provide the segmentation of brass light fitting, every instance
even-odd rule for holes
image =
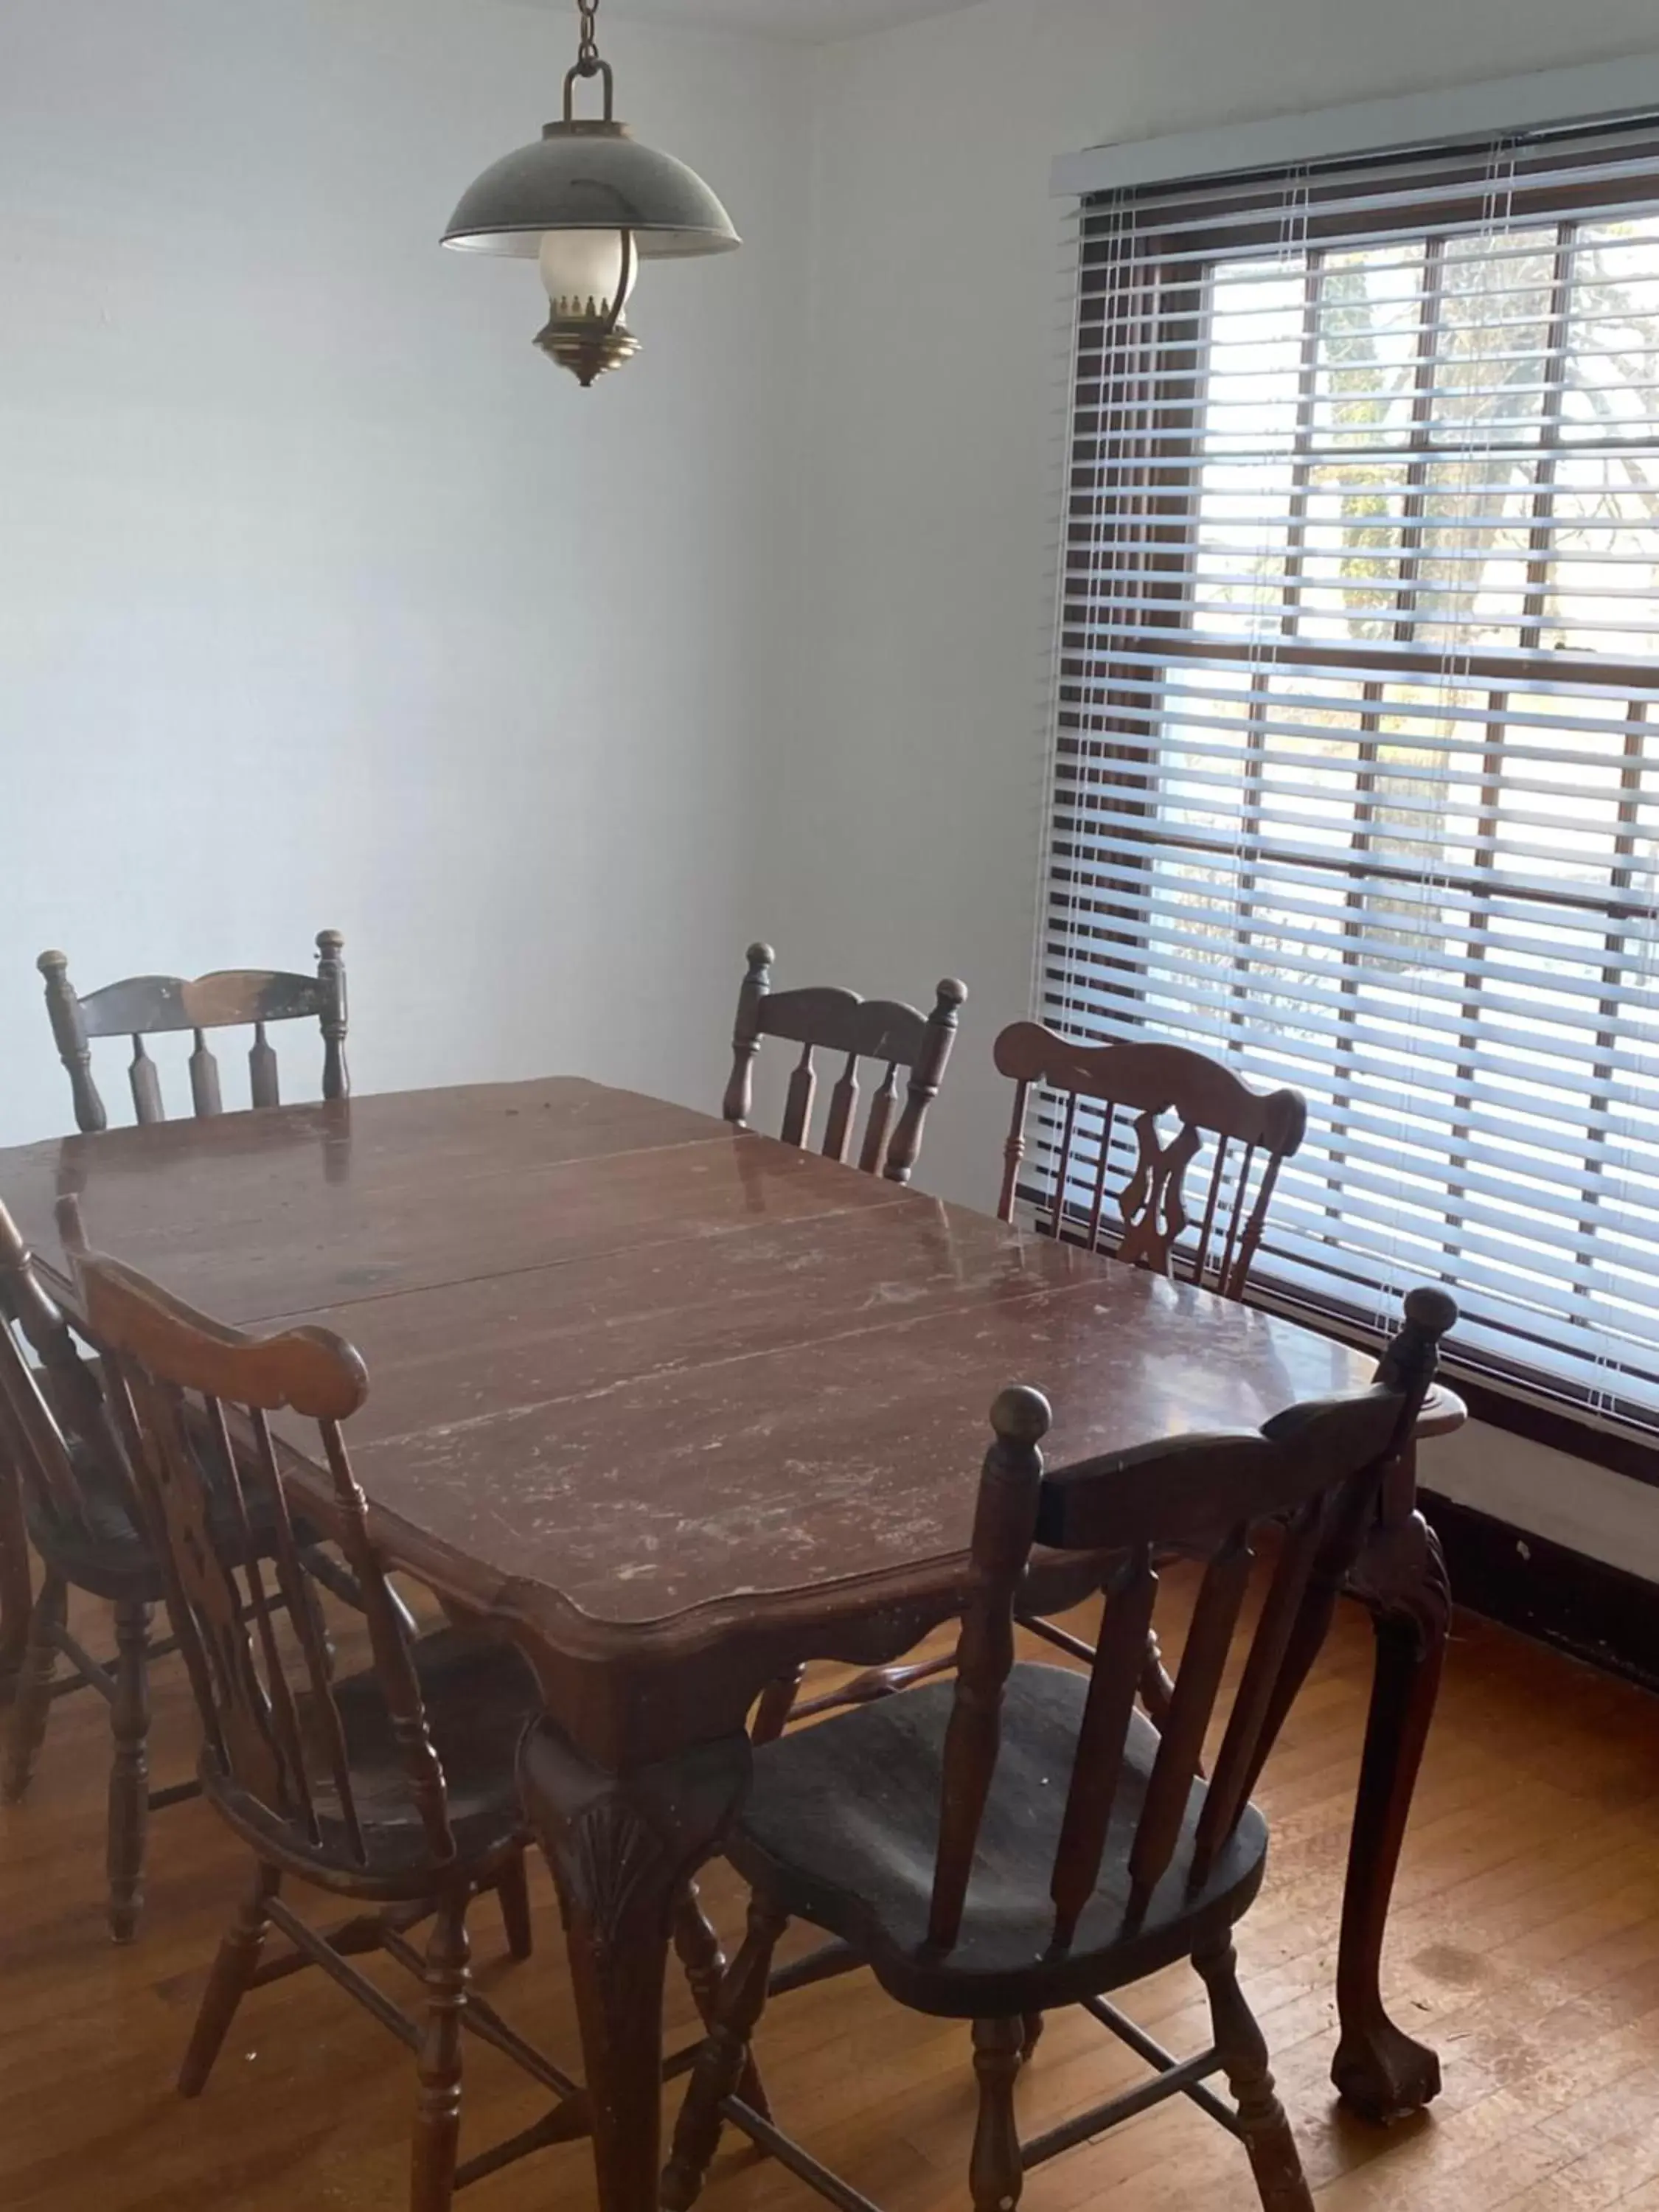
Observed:
[[[564,78],[562,119],[545,125],[541,140],[519,149],[487,169],[465,192],[442,238],[444,246],[460,251],[538,259],[551,312],[535,343],[585,386],[634,356],[640,345],[623,318],[642,258],[730,251],[741,242],[724,208],[709,187],[684,162],[641,144],[613,115],[613,71],[597,50],[597,0],[576,0],[581,27],[577,60]],[[577,82],[598,77],[603,85],[603,115],[598,119],[577,118],[573,108]]]

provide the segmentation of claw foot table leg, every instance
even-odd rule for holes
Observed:
[[[1384,2008],[1380,1984],[1381,1954],[1394,1881],[1421,1758],[1438,1692],[1449,1621],[1450,1599],[1440,1547],[1420,1514],[1413,1510],[1404,1520],[1383,1529],[1355,1568],[1350,1588],[1372,1613],[1376,1644],[1375,1672],[1344,1894],[1337,1985],[1340,2037],[1331,2076],[1343,2100],[1366,2118],[1384,2124],[1419,2111],[1439,2093],[1442,2075],[1437,2053],[1397,2027]]]
[[[592,1765],[545,1720],[528,1732],[520,1753],[520,1777],[526,1808],[549,1860],[561,1898],[592,2112],[593,2148],[601,2212],[655,2212],[660,2165],[661,2009],[668,1948],[686,1881],[715,1849],[748,1784],[750,1746],[744,1735],[702,1745],[658,1763],[614,1772]]]

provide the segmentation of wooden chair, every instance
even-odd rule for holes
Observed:
[[[33,1777],[53,1700],[68,1692],[91,1686],[109,1705],[113,1747],[109,1779],[106,1858],[111,1934],[118,1942],[132,1940],[143,1912],[149,1814],[200,1792],[195,1781],[153,1790],[148,1783],[149,1668],[176,1646],[150,1636],[151,1613],[164,1595],[160,1564],[145,1536],[124,1451],[111,1424],[95,1363],[82,1356],[61,1312],[42,1286],[15,1223],[0,1203],[0,1447],[22,1492],[26,1531],[44,1565],[44,1583],[30,1613],[28,1639],[11,1715],[0,1795],[9,1805],[21,1802]],[[67,1626],[67,1595],[73,1586],[112,1604],[117,1654],[112,1665],[99,1662]],[[25,1359],[19,1334],[35,1357]],[[60,1656],[71,1671],[58,1675]]]
[[[906,1185],[918,1158],[927,1110],[939,1093],[968,992],[957,979],[941,979],[931,1015],[897,1001],[866,1000],[836,987],[807,987],[778,994],[771,988],[772,947],[758,941],[749,946],[733,1036],[733,1064],[723,1103],[723,1118],[738,1128],[749,1127],[755,1063],[765,1035],[799,1043],[803,1048],[789,1079],[781,1137],[787,1145],[808,1146],[817,1078],[812,1054],[818,1049],[846,1056],[826,1114],[822,1152],[839,1163],[846,1160],[859,1105],[860,1059],[885,1067],[871,1102],[857,1164],[861,1170]],[[838,1692],[798,1709],[795,1701],[804,1668],[770,1686],[759,1702],[753,1726],[756,1741],[771,1741],[798,1711],[826,1710],[845,1700]],[[899,1067],[910,1070],[905,1106],[890,1139]]]
[[[1016,1085],[997,1214],[1013,1220],[1031,1091],[1035,1086],[1065,1097],[1048,1205],[1036,1208],[1040,1229],[1151,1272],[1184,1278],[1234,1302],[1242,1302],[1283,1162],[1299,1150],[1306,1128],[1306,1103],[1294,1089],[1255,1091],[1223,1064],[1185,1048],[1158,1042],[1079,1043],[1032,1022],[1006,1027],[994,1043],[994,1065]],[[1142,1698],[1155,1718],[1166,1713],[1170,1686],[1155,1632],[1149,1627]],[[1022,1613],[1023,1626],[1085,1662],[1092,1656],[1086,1643],[1041,1616]],[[1203,1178],[1196,1240],[1184,1243],[1194,1220],[1188,1209],[1187,1182],[1208,1144],[1214,1145]]]
[[[1037,1223],[1049,1233],[1166,1276],[1177,1272],[1224,1297],[1241,1301],[1282,1163],[1298,1149],[1305,1132],[1306,1104],[1294,1090],[1255,1092],[1221,1064],[1180,1047],[1135,1042],[1093,1047],[1072,1042],[1034,1023],[1006,1027],[994,1042],[994,1063],[1016,1086],[998,1214],[1012,1220],[1030,1095],[1037,1085],[1065,1097],[1050,1200]],[[757,1729],[767,1740],[790,1718],[806,1718],[888,1694],[949,1669],[949,1657],[866,1669],[831,1691],[782,1709],[781,1692],[769,1694],[757,1712]],[[1213,1139],[1195,1244],[1187,1246],[1186,1176],[1209,1140]],[[1091,1656],[1083,1640],[1039,1616],[1022,1614],[1022,1625],[1077,1657]],[[1155,1717],[1167,1692],[1155,1635],[1149,1634],[1145,1695]],[[1167,1115],[1176,1125],[1167,1137],[1159,1126]]]
[[[328,929],[319,933],[316,975],[258,970],[220,970],[192,980],[156,975],[132,977],[79,997],[69,980],[66,955],[50,950],[38,957],[53,1036],[70,1082],[76,1126],[83,1133],[106,1128],[108,1116],[91,1073],[90,1040],[127,1036],[134,1045],[129,1079],[137,1122],[148,1124],[165,1119],[158,1068],[145,1049],[145,1037],[169,1032],[194,1031],[194,1046],[189,1062],[193,1113],[201,1118],[222,1111],[218,1062],[205,1041],[208,1030],[252,1025],[254,1037],[249,1052],[250,1102],[256,1108],[279,1103],[277,1063],[265,1033],[270,1024],[309,1017],[319,1021],[323,1040],[322,1097],[332,1100],[348,1094],[346,981],[340,933]]]
[[[1249,1799],[1275,1736],[1323,1640],[1339,1584],[1362,1543],[1389,1465],[1409,1442],[1454,1306],[1442,1291],[1415,1290],[1372,1389],[1291,1408],[1257,1433],[1165,1438],[1140,1450],[1045,1474],[1039,1449],[1050,1409],[1034,1389],[1008,1389],[995,1402],[972,1541],[972,1578],[955,1678],[846,1712],[758,1749],[752,1791],[724,1849],[753,1888],[746,1940],[724,1980],[680,2117],[661,2197],[670,2212],[688,2212],[728,2118],[847,2212],[866,2204],[738,2094],[779,1935],[795,1916],[822,1927],[898,2002],[924,2014],[971,2021],[980,2106],[969,2178],[975,2212],[1013,2212],[1026,2170],[1171,2094],[1184,2094],[1243,2140],[1267,2212],[1312,2212],[1294,2138],[1273,2087],[1266,2045],[1237,1981],[1231,1932],[1262,1881],[1268,1828]],[[1021,2144],[1012,2102],[1016,2079],[1048,2010],[1079,2003],[1149,2062],[1152,2080]],[[1032,1545],[1105,1556],[1103,1631],[1089,1672],[1013,1662],[1014,1595]],[[1137,1680],[1163,1553],[1203,1562],[1203,1577],[1163,1732],[1137,1710]],[[1211,2048],[1177,2060],[1108,2001],[1112,1992],[1188,1958],[1207,1984],[1214,2032]],[[1206,1780],[1199,1764],[1218,1709],[1227,1712]],[[1258,1612],[1246,1605],[1259,1551],[1266,1584]],[[1228,2076],[1231,2105],[1203,2086],[1218,2071]]]
[[[1179,1274],[1227,1298],[1242,1300],[1283,1162],[1299,1149],[1306,1127],[1306,1103],[1293,1089],[1257,1092],[1220,1063],[1180,1046],[1139,1042],[1091,1046],[1069,1040],[1033,1022],[1005,1028],[993,1047],[995,1066],[1016,1085],[998,1212],[1000,1219],[1013,1219],[1030,1095],[1034,1086],[1065,1098],[1047,1206],[1039,1206],[1039,1221],[1054,1234],[1164,1275]],[[1206,1144],[1212,1142],[1193,1241],[1183,1242],[1193,1224],[1186,1184]]]
[[[857,1164],[861,1170],[907,1184],[919,1154],[927,1111],[939,1093],[967,992],[965,985],[951,977],[939,982],[933,1010],[925,1017],[914,1006],[891,1000],[867,1000],[837,987],[809,987],[781,993],[771,990],[772,948],[759,942],[750,946],[733,1036],[733,1066],[723,1103],[724,1119],[745,1128],[751,1109],[753,1072],[762,1037],[770,1036],[800,1044],[802,1051],[790,1078],[781,1135],[783,1142],[801,1147],[809,1145],[816,1086],[815,1049],[846,1057],[830,1094],[821,1149],[824,1157],[846,1161],[860,1102],[859,1062],[864,1060],[885,1069],[870,1102]],[[900,1068],[909,1071],[906,1100],[896,1127],[892,1127]]]
[[[150,1789],[148,1753],[150,1666],[177,1650],[174,1640],[151,1635],[152,1615],[166,1596],[163,1574],[104,1395],[99,1361],[82,1348],[41,1280],[15,1221],[0,1201],[0,1456],[22,1499],[24,1533],[44,1565],[41,1591],[30,1605],[28,1632],[0,1771],[0,1802],[21,1803],[33,1781],[53,1703],[63,1695],[91,1687],[110,1705],[112,1737],[106,1856],[111,1934],[117,1942],[132,1941],[142,1918],[149,1814],[200,1794],[195,1780]],[[318,1583],[361,1611],[362,1595],[349,1571],[322,1549],[317,1533],[301,1526],[299,1534],[306,1577],[300,1594],[314,1612]],[[110,1665],[96,1660],[67,1624],[68,1593],[73,1588],[109,1602],[112,1608],[117,1655]],[[70,1199],[59,1204],[66,1246],[82,1243],[77,1207]],[[256,1531],[263,1551],[274,1543],[274,1531],[262,1522]],[[414,1620],[393,1593],[406,1632],[414,1633]]]
[[[531,1951],[524,1820],[514,1768],[519,1738],[540,1706],[534,1677],[516,1652],[446,1627],[410,1644],[395,1611],[341,1426],[368,1395],[368,1374],[353,1347],[329,1332],[307,1327],[261,1340],[214,1323],[118,1262],[82,1253],[74,1261],[88,1328],[103,1348],[115,1410],[163,1562],[169,1611],[192,1685],[204,1738],[199,1775],[206,1797],[255,1856],[253,1883],[216,1960],[179,2077],[185,2095],[201,2092],[246,1991],[314,1962],[418,2055],[410,2203],[415,2212],[445,2212],[454,2189],[541,2142],[585,2131],[582,2093],[469,1988],[467,1907],[480,1890],[496,1890],[513,1955]],[[308,1607],[270,1419],[283,1411],[314,1428],[332,1480],[332,1520],[362,1594],[374,1662],[365,1672],[334,1679]],[[458,2167],[462,2032],[468,2028],[514,2060],[559,2100],[554,2118]],[[377,1948],[415,1972],[424,1985],[424,2019],[412,2019],[349,1960]],[[288,1876],[357,1901],[358,1914],[329,1933],[313,1929],[279,1894]],[[260,1963],[270,1925],[289,1937],[294,1952]],[[278,1641],[278,1593],[297,1632],[297,1655]],[[263,1521],[273,1530],[270,1587],[254,1532]],[[422,1957],[404,1932],[427,1917],[434,1923]]]

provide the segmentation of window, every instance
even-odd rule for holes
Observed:
[[[1140,188],[1085,202],[1043,970],[1047,1018],[1086,1037],[1159,1036],[1222,1055],[1253,1081],[1296,1084],[1309,1097],[1310,1139],[1282,1176],[1257,1276],[1291,1298],[1380,1325],[1413,1281],[1443,1280],[1460,1298],[1463,1359],[1626,1420],[1659,1424],[1659,127],[1625,127],[1184,187]]]

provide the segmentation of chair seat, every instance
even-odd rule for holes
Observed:
[[[333,1691],[343,1731],[353,1791],[368,1849],[368,1868],[360,1869],[356,1860],[319,1729],[304,1710],[313,1794],[321,1835],[313,1844],[300,1823],[276,1824],[220,1775],[212,1759],[204,1761],[204,1787],[258,1850],[274,1844],[285,1860],[331,1873],[365,1895],[411,1893],[437,1869],[414,1801],[379,1677],[368,1669],[335,1680]],[[543,1709],[535,1676],[515,1650],[447,1626],[421,1638],[412,1648],[431,1739],[443,1768],[450,1824],[459,1858],[465,1867],[482,1869],[527,1837],[514,1766],[520,1738]]]
[[[77,1441],[68,1444],[83,1509],[81,1519],[61,1515],[32,1493],[25,1503],[28,1534],[42,1561],[76,1587],[110,1599],[161,1604],[166,1597],[164,1574],[149,1539],[133,1522],[125,1484],[100,1455]],[[223,1538],[228,1553],[240,1560],[244,1552],[230,1495],[217,1483],[211,1492],[215,1538]],[[275,1518],[268,1504],[256,1493],[247,1503],[253,1554],[269,1559],[276,1546]],[[296,1544],[302,1549],[321,1541],[317,1530],[298,1520],[293,1528]]]
[[[848,1941],[894,1996],[917,2009],[951,2017],[990,2018],[1069,2002],[1132,1982],[1218,1936],[1246,1910],[1260,1884],[1268,1839],[1265,1820],[1250,1806],[1200,1884],[1189,1887],[1194,1831],[1206,1790],[1194,1782],[1169,1872],[1131,1923],[1127,1857],[1160,1738],[1143,1716],[1135,1713],[1097,1887],[1065,1955],[1047,1957],[1054,1915],[1048,1891],[1089,1680],[1081,1672],[1022,1663],[1009,1676],[1003,1710],[1001,1748],[980,1834],[960,1940],[945,1957],[927,1952],[926,1935],[937,1846],[945,1737],[956,1692],[953,1682],[935,1683],[857,1708],[757,1748],[752,1792],[726,1851],[742,1874],[785,1909]]]

